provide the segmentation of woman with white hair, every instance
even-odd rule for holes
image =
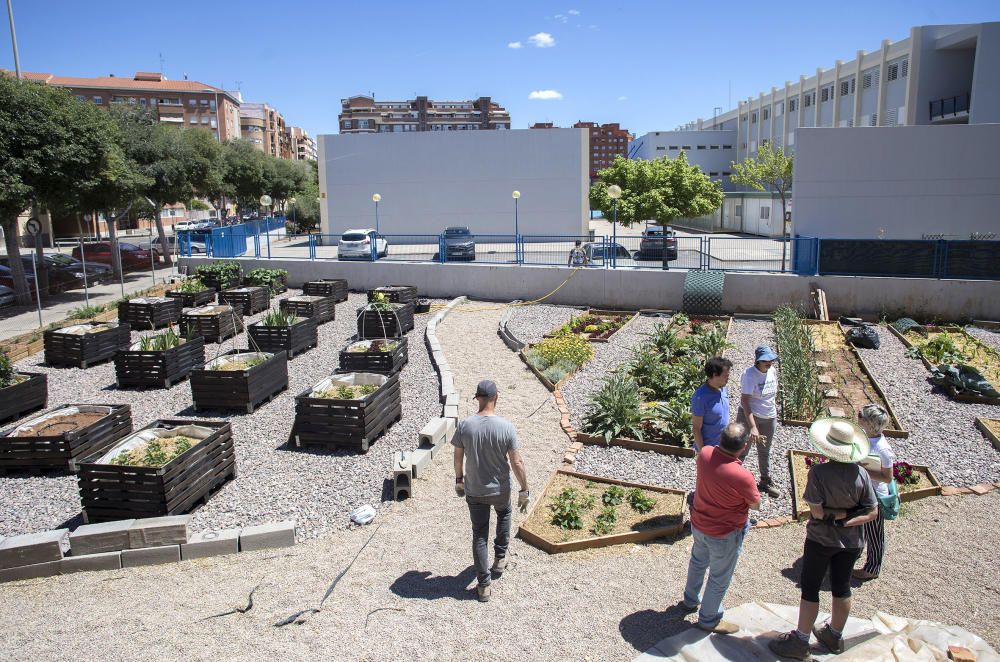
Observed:
[[[865,468],[869,475],[876,493],[880,500],[890,496],[889,485],[893,479],[893,466],[896,458],[892,449],[882,433],[890,419],[888,412],[878,404],[868,404],[863,407],[858,415],[859,423],[869,437],[870,455],[877,455],[880,461],[880,469]],[[867,546],[866,562],[864,566],[853,571],[852,577],[863,581],[875,579],[879,576],[885,551],[884,520],[880,503],[879,515],[864,525],[863,531]]]

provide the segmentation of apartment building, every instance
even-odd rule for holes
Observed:
[[[373,96],[359,95],[342,100],[342,109],[339,115],[340,134],[363,133],[510,129],[511,123],[509,112],[489,97],[466,101],[433,101],[422,95],[407,101],[376,101]]]
[[[622,129],[618,123],[599,124],[595,122],[578,121],[572,128],[587,129],[589,138],[589,175],[592,182],[597,179],[598,172],[612,164],[617,156],[628,158],[629,142],[633,137],[626,129]],[[558,128],[551,122],[533,123],[528,129],[549,129]]]
[[[293,158],[290,139],[286,129],[285,120],[279,111],[265,103],[244,102],[240,109],[240,120],[242,137],[264,153],[276,158],[289,159]]]
[[[317,150],[315,141],[302,127],[287,126],[286,131],[290,146],[291,153],[294,160],[307,161],[317,161]]]

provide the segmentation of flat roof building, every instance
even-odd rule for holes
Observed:
[[[293,160],[308,161],[317,161],[317,149],[315,141],[309,135],[302,127],[288,126],[286,131],[290,145],[291,152]]]
[[[376,101],[373,96],[359,95],[342,100],[342,108],[339,118],[340,134],[361,133],[411,132],[429,131],[510,129],[511,123],[509,112],[489,97],[466,101],[434,101],[423,95],[407,101]]]

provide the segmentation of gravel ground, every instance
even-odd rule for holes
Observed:
[[[969,334],[986,344],[999,351],[1000,351],[1000,332],[993,330],[971,326],[965,327]]]
[[[250,415],[218,411],[193,412],[189,381],[183,381],[168,390],[116,389],[113,361],[86,370],[45,367],[42,353],[17,365],[19,369],[49,373],[49,403],[130,403],[136,430],[158,418],[224,418],[232,424],[239,473],[194,514],[192,530],[219,529],[294,518],[297,522],[297,536],[301,541],[349,525],[349,511],[366,502],[383,509],[391,507],[391,489],[386,486],[393,451],[415,447],[419,429],[432,417],[440,415],[437,380],[422,338],[428,315],[416,315],[414,331],[409,333],[409,362],[401,374],[402,418],[364,454],[346,450],[330,453],[284,449],[294,417],[294,397],[336,369],[339,350],[356,331],[355,310],[366,302],[365,294],[351,293],[348,301],[337,305],[336,319],[319,327],[319,346],[299,355],[289,363],[289,389]],[[13,535],[82,524],[76,479],[71,476],[55,477],[0,477],[0,535]],[[207,344],[206,358],[247,344],[246,335],[242,333],[220,345]],[[299,294],[297,289],[277,298]],[[262,313],[246,321],[261,319]]]
[[[539,304],[524,306],[517,306],[507,309],[508,321],[508,328],[518,340],[526,344],[532,344],[541,340],[545,334],[566,322],[572,315],[579,315],[582,309],[577,307],[558,306]]]

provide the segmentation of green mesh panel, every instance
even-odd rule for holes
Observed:
[[[690,314],[722,314],[722,307],[725,273],[721,271],[707,270],[689,270],[685,276],[683,296],[683,312]]]

